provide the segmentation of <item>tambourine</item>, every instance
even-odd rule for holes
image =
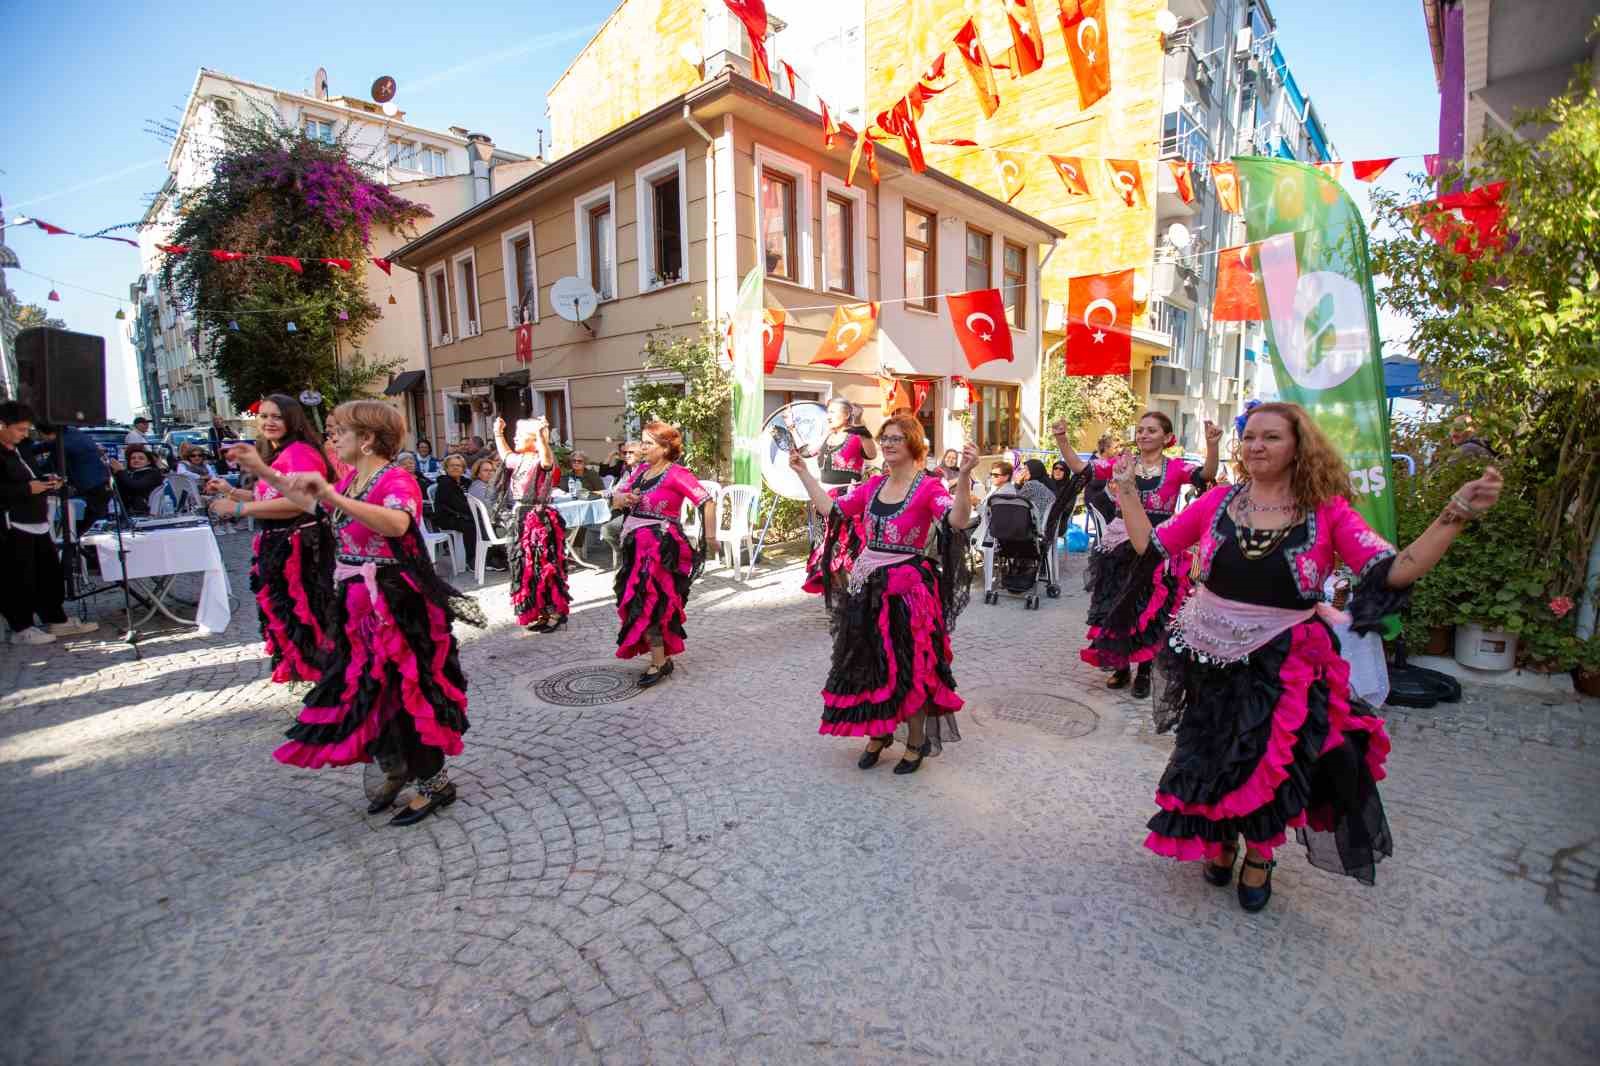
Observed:
[[[802,502],[810,497],[799,477],[789,465],[789,454],[797,450],[804,457],[813,475],[818,476],[817,456],[828,435],[828,413],[823,405],[810,401],[798,401],[779,408],[767,418],[758,441],[763,479],[767,487],[780,497]]]

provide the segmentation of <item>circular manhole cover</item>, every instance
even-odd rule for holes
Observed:
[[[981,698],[978,702],[979,709],[997,718],[1024,723],[1050,733],[1069,738],[1081,738],[1093,732],[1099,725],[1099,715],[1086,705],[1063,697],[1040,693],[1003,691],[990,696]]]
[[[563,670],[536,681],[531,687],[533,694],[542,702],[559,706],[589,707],[629,700],[641,691],[637,683],[639,669],[614,665],[587,665]]]

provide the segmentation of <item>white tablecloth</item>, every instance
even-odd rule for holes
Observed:
[[[1380,634],[1374,632],[1359,637],[1347,626],[1334,624],[1332,628],[1339,641],[1341,657],[1351,666],[1349,682],[1352,693],[1375,707],[1381,707],[1386,701],[1390,686],[1384,647]],[[1324,594],[1332,598],[1334,580],[1330,577],[1325,583]]]
[[[570,529],[586,526],[602,525],[611,518],[610,502],[604,499],[582,500],[569,500],[553,500],[554,505],[566,526]]]
[[[128,556],[128,577],[133,578],[159,578],[174,574],[200,572],[203,576],[195,623],[203,636],[222,633],[229,623],[228,580],[215,536],[208,525],[123,533],[122,540]],[[122,576],[115,533],[100,533],[82,537],[82,543],[97,548],[102,576],[108,580],[117,580]]]

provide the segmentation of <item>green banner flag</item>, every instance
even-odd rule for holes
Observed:
[[[1243,194],[1247,239],[1257,244],[1258,286],[1271,365],[1282,399],[1305,407],[1340,451],[1350,469],[1355,495],[1351,502],[1374,530],[1392,542],[1396,539],[1396,513],[1380,339],[1365,226],[1357,206],[1341,186],[1314,167],[1288,160],[1235,156]]]
[[[759,488],[762,483],[759,440],[764,420],[763,312],[764,308],[764,285],[762,268],[758,266],[746,275],[740,286],[737,305],[733,318],[733,483]]]

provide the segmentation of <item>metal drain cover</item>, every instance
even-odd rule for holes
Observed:
[[[1069,738],[1081,738],[1095,731],[1100,723],[1099,715],[1088,706],[1072,699],[1043,693],[1002,691],[976,700],[978,709],[996,718],[1020,722],[1052,734]]]
[[[542,702],[558,706],[585,707],[616,703],[631,699],[641,691],[637,683],[640,672],[639,668],[616,665],[587,665],[563,670],[536,681],[530,687],[534,696]]]

